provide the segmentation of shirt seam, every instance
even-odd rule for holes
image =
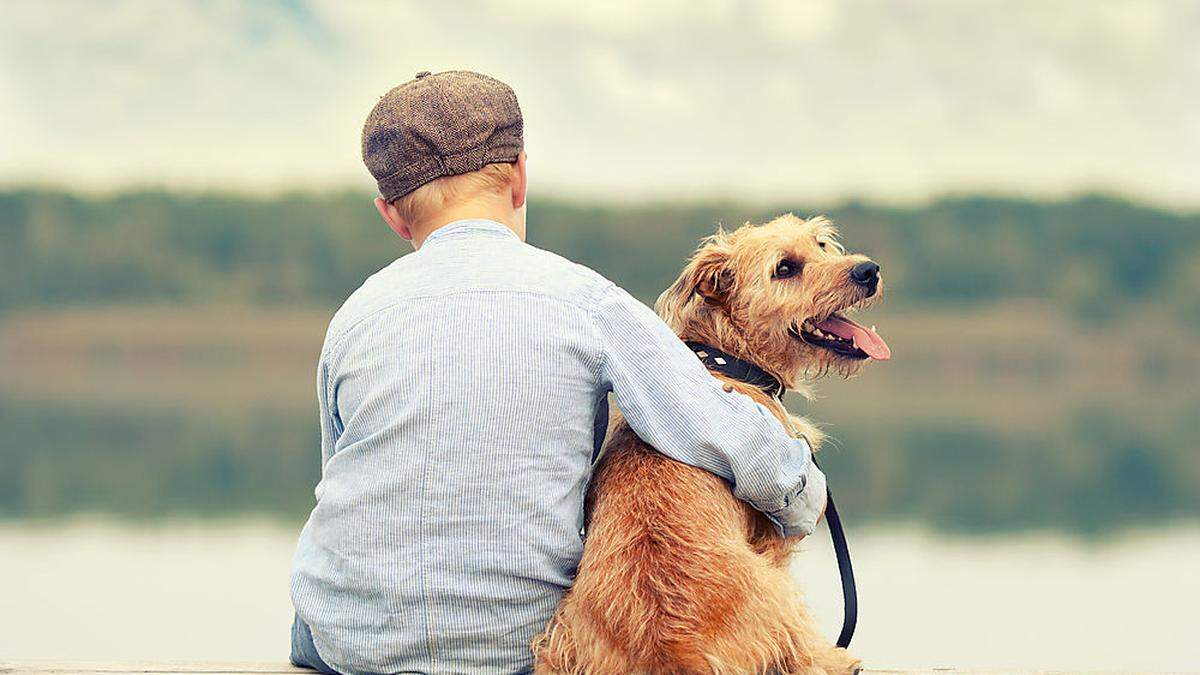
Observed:
[[[598,357],[594,374],[598,386],[603,384],[603,374],[609,363],[608,346],[598,325],[598,312],[603,293],[615,288],[615,284],[610,282],[597,290],[595,295],[587,308],[591,328],[598,345]]]
[[[409,296],[399,298],[356,319],[349,325],[339,331],[331,344],[324,351],[330,356],[331,368],[334,360],[340,358],[340,350],[345,340],[352,331],[364,322],[382,313],[395,309],[403,304],[415,301],[464,295],[478,294],[482,295],[499,294],[521,295],[544,298],[567,305],[586,312],[591,312],[586,303],[557,296],[550,293],[526,290],[498,289],[469,289]]]
[[[418,559],[419,581],[421,597],[421,605],[425,636],[425,646],[431,666],[436,671],[438,667],[438,663],[434,648],[431,621],[430,603],[426,575],[427,558],[426,553],[426,503],[429,467],[429,448],[431,444],[426,443],[422,457],[422,474],[419,506],[418,510],[420,522],[418,529],[419,534]]]

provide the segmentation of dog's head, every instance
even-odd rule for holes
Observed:
[[[700,341],[755,363],[780,378],[788,387],[796,387],[799,380],[815,378],[832,371],[848,376],[859,373],[869,359],[887,360],[891,351],[875,331],[850,319],[847,314],[877,300],[884,291],[879,266],[865,256],[848,254],[837,241],[837,233],[831,222],[821,216],[805,220],[789,214],[757,226],[748,224],[732,232],[721,231],[705,240],[693,255],[677,281],[657,299],[656,310],[684,339]]]

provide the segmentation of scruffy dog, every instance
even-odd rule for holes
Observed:
[[[705,471],[669,459],[645,443],[614,413],[609,441],[593,477],[587,501],[588,537],[577,578],[545,632],[534,641],[537,673],[853,673],[860,661],[819,634],[788,573],[787,560],[796,540],[782,537],[766,517],[733,496],[729,483]],[[684,340],[700,342],[761,366],[791,389],[831,371],[848,376],[858,373],[869,359],[889,359],[888,347],[875,332],[847,318],[844,312],[861,307],[883,294],[878,266],[862,255],[846,255],[829,220],[784,215],[762,226],[746,225],[731,233],[718,232],[699,246],[677,281],[657,299],[656,309]],[[757,387],[713,374],[765,406],[796,435],[804,434],[816,448],[823,435],[806,420],[789,415],[781,403]]]

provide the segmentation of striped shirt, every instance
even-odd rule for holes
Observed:
[[[524,243],[504,225],[479,219],[448,224],[432,233],[420,248],[373,275],[349,298],[331,322],[318,365],[322,468],[315,506],[301,534],[293,565],[291,595],[298,614],[310,627],[321,659],[343,673],[514,673],[531,669],[530,640],[545,627],[564,590],[569,587],[581,556],[582,503],[590,474],[595,410],[610,390],[632,429],[664,454],[728,479],[736,495],[768,514],[789,534],[810,534],[824,504],[824,481],[805,441],[791,438],[765,408],[739,393],[726,393],[692,353],[652,311],[594,271]]]

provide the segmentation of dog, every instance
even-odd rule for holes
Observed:
[[[859,671],[859,660],[820,635],[788,572],[788,558],[798,539],[783,537],[768,518],[734,496],[728,483],[715,475],[668,458],[642,442],[614,410],[607,443],[593,475],[585,505],[587,540],[575,583],[564,596],[546,630],[533,643],[536,673],[603,674],[654,673],[853,673]],[[891,357],[880,336],[844,315],[879,299],[884,289],[878,266],[865,256],[845,253],[832,223],[822,216],[806,220],[788,214],[761,225],[748,224],[732,232],[719,231],[702,242],[675,283],[659,297],[655,309],[683,340],[706,344],[765,369],[787,387],[810,393],[805,384],[830,372],[849,377],[861,371],[869,360]],[[766,407],[793,435],[806,437],[815,451],[823,434],[807,420],[789,414],[781,402],[758,387],[714,373],[729,391],[741,392]]]

